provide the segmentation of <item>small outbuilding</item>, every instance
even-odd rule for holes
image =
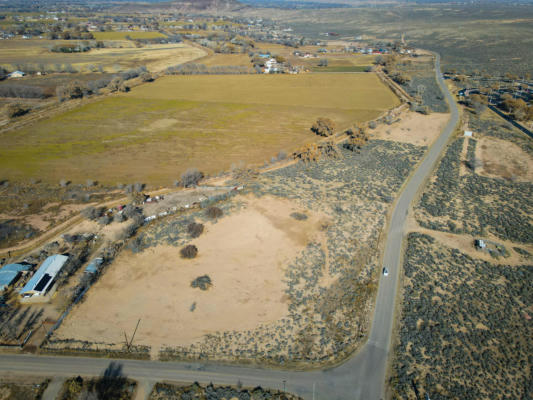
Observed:
[[[473,133],[472,131],[465,130],[464,133],[464,137],[472,137]]]
[[[52,286],[58,273],[59,273],[69,258],[63,255],[57,254],[47,258],[33,276],[19,292],[22,297],[44,296]]]
[[[486,244],[484,240],[480,239],[476,239],[474,243],[476,247],[480,249],[484,249],[486,248]]]
[[[100,267],[103,263],[103,258],[99,257],[94,259],[86,266],[84,273],[94,274],[97,273]]]
[[[31,268],[31,264],[8,264],[1,268],[0,269],[0,293],[6,289],[17,281],[23,273],[27,272]]]
[[[11,72],[13,73],[8,74],[8,78],[21,78],[25,76],[26,74],[25,72],[17,70],[18,71]]]

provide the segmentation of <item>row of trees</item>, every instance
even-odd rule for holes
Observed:
[[[521,98],[513,98],[510,94],[506,94],[502,96],[503,100],[502,105],[505,111],[509,112],[512,117],[517,120],[524,121],[533,121],[533,104],[529,105]]]
[[[512,118],[519,121],[533,121],[533,105],[528,105],[522,98],[513,98],[513,96],[509,94],[504,94],[502,98],[501,106],[505,111],[509,113]],[[485,110],[489,102],[486,95],[478,94],[474,94],[467,97],[466,103],[469,107],[473,108],[476,113],[480,113]]]
[[[60,32],[48,32],[46,36],[51,40],[56,40],[60,39],[65,40],[90,40],[94,39],[94,35],[90,32],[68,31],[64,31]]]
[[[134,78],[139,77],[145,82],[153,80],[152,75],[147,71],[146,67],[142,66],[137,68],[131,69],[117,75],[111,78],[104,78],[86,83],[77,80],[70,82],[66,85],[56,87],[56,94],[60,102],[70,99],[82,98],[94,94],[98,94],[99,89],[106,88],[111,92],[117,92],[115,91],[126,92],[131,88],[127,85],[126,81]]]
[[[379,55],[374,59],[374,64],[382,66],[385,73],[386,73],[396,82],[401,85],[407,84],[411,81],[411,77],[404,72],[402,72],[397,69],[397,65],[398,59],[396,55],[389,54],[391,55]]]
[[[20,85],[15,85],[8,84],[0,86],[0,97],[17,98],[46,98],[42,88],[34,86]]]
[[[213,75],[220,74],[218,75],[227,74],[246,74],[250,73],[250,69],[246,67],[242,66],[233,65],[223,66],[207,66],[203,64],[196,64],[193,63],[189,64],[182,64],[174,66],[168,67],[166,71],[166,75],[206,75],[213,74]]]

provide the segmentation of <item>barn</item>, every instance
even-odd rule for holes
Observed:
[[[47,258],[33,276],[19,292],[22,297],[43,296],[51,288],[57,275],[61,270],[69,258],[66,256],[57,254]]]
[[[27,271],[32,267],[28,264],[8,264],[0,269],[0,292],[4,291],[7,288],[14,283],[19,279],[20,275]]]

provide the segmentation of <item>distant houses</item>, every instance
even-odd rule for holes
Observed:
[[[49,257],[44,261],[40,267],[26,284],[19,292],[22,297],[25,298],[45,295],[54,283],[57,275],[61,270],[69,258],[66,256],[57,254]]]
[[[264,74],[265,73],[266,74],[279,72],[279,68],[278,63],[275,58],[271,58],[265,62]]]

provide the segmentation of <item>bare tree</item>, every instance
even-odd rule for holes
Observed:
[[[335,127],[335,123],[330,119],[329,118],[325,118],[319,117],[316,122],[312,125],[311,130],[312,131],[318,135],[327,137],[333,135]]]
[[[18,103],[13,103],[15,104],[9,104],[7,107],[7,113],[8,117],[12,119],[23,115],[29,112],[29,107],[23,105]]]
[[[108,89],[112,92],[118,91],[123,86],[124,82],[123,78],[119,76],[115,76],[108,85]]]
[[[196,186],[201,179],[203,179],[204,175],[203,173],[196,168],[190,168],[185,171],[181,176],[181,184],[182,186],[187,187]]]

